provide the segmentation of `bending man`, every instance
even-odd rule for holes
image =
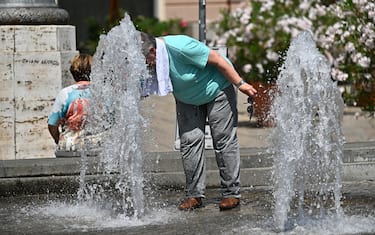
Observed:
[[[240,91],[249,96],[255,95],[256,91],[251,85],[243,81],[232,65],[229,60],[196,39],[183,35],[166,36],[157,38],[141,32],[143,44],[142,48],[146,61],[153,76],[146,84],[156,84],[158,95],[165,95],[169,92],[173,92],[176,103],[177,120],[179,128],[180,148],[186,180],[186,198],[179,206],[179,210],[190,210],[202,206],[202,200],[205,196],[205,159],[204,155],[205,125],[207,119],[211,130],[216,159],[220,174],[223,198],[219,204],[220,211],[237,207],[240,202],[240,160],[239,145],[237,137],[237,114],[235,85]],[[145,91],[146,95],[153,93]]]

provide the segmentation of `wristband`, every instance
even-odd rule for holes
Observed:
[[[241,82],[239,82],[235,85],[238,89],[241,85],[245,84],[245,82],[242,78],[240,81]]]

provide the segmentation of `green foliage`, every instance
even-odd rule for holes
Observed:
[[[159,21],[158,19],[152,18],[148,18],[144,16],[140,15],[133,20],[134,23],[136,28],[141,31],[148,33],[155,36],[169,35],[176,34],[182,34],[186,33],[187,27],[187,22],[180,19],[172,19],[165,21]]]
[[[99,40],[101,34],[105,34],[109,32],[110,29],[119,24],[119,23],[121,19],[120,18],[116,19],[114,19],[112,23],[109,16],[107,16],[104,21],[104,23],[100,23],[100,21],[94,17],[90,17],[87,19],[88,27],[88,39],[84,42],[80,43],[78,47],[78,49],[82,52],[87,53],[92,55],[95,53]],[[124,10],[120,9],[120,15],[124,15]]]
[[[165,21],[160,21],[154,18],[149,18],[141,15],[134,18],[133,22],[137,30],[143,31],[151,34],[155,36],[158,36],[170,34],[182,34],[186,32],[187,28],[187,22],[179,19],[172,19]],[[79,46],[79,50],[90,54],[94,54],[96,50],[99,40],[100,35],[108,33],[114,26],[118,25],[121,19],[114,20],[116,22],[111,24],[108,17],[106,17],[105,23],[101,24],[96,18],[92,17],[87,19],[88,25],[88,40]],[[124,15],[124,11],[122,9],[120,15]]]

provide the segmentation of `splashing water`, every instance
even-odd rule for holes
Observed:
[[[291,209],[292,199],[297,198],[298,216],[302,219],[306,214],[320,218],[332,210],[339,216],[343,213],[340,206],[341,192],[341,179],[343,148],[344,140],[340,124],[343,111],[343,100],[335,82],[331,80],[330,69],[330,64],[317,48],[310,32],[304,30],[292,41],[284,64],[280,71],[277,81],[278,90],[271,108],[270,117],[274,120],[276,125],[269,137],[271,145],[270,150],[274,159],[273,175],[275,204],[274,213],[274,219],[277,229],[283,231],[287,228],[288,213]]]
[[[142,141],[142,133],[145,127],[146,123],[140,112],[139,104],[140,100],[140,80],[148,75],[145,59],[141,52],[141,40],[140,33],[135,28],[128,15],[125,15],[119,25],[115,27],[106,35],[101,36],[94,58],[91,76],[91,93],[89,123],[86,130],[87,138],[92,138],[100,140],[100,168],[104,174],[99,181],[89,182],[86,177],[87,165],[87,157],[85,153],[90,146],[86,146],[82,159],[82,167],[80,181],[79,199],[92,200],[93,204],[111,208],[116,211],[137,218],[144,214],[143,176]]]

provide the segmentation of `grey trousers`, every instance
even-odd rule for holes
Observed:
[[[239,145],[237,137],[237,129],[238,119],[236,94],[233,85],[220,92],[218,96],[212,101],[206,104],[198,106],[186,104],[176,100],[177,121],[179,127],[180,145],[180,149],[186,180],[186,197],[204,197],[205,190],[206,166],[206,162],[204,153],[205,145],[205,125],[207,120],[210,127],[217,164],[220,172],[220,177],[223,197],[240,197],[240,162]]]

